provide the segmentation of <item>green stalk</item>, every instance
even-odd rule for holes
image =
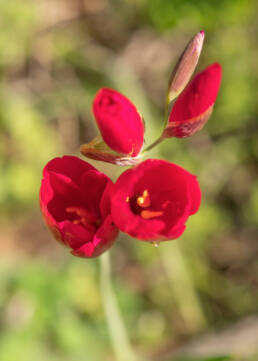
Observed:
[[[168,119],[169,110],[171,110],[172,106],[174,101],[169,102],[168,96],[166,99],[165,107],[164,120],[165,126],[166,126]],[[144,149],[142,153],[149,151],[159,144],[165,139],[162,135],[163,135],[163,132],[162,134],[159,138],[147,147]]]
[[[163,141],[163,139],[164,138],[160,137],[159,138],[147,147],[144,149],[142,153],[144,153],[151,150],[152,149]]]
[[[100,257],[101,275],[101,289],[103,304],[112,345],[117,361],[137,361],[137,358],[134,352],[130,343],[128,335],[120,312],[119,307],[113,292],[111,277],[110,252],[106,252]]]

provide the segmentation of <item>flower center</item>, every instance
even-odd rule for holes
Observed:
[[[142,195],[137,197],[136,199],[134,198],[133,204],[131,204],[133,209],[136,213],[141,215],[142,218],[147,219],[151,219],[153,218],[162,216],[164,212],[162,211],[158,211],[152,210],[150,209],[151,205],[151,201],[149,193],[150,192],[146,189],[145,189],[142,194]],[[129,201],[129,197],[128,200],[126,201]]]
[[[72,215],[73,217],[74,218],[70,221],[74,224],[80,224],[88,228],[91,227],[95,227],[99,226],[100,222],[100,220],[96,220],[94,216],[88,211],[86,209],[79,207],[75,206],[73,207],[67,207],[66,210],[67,213]]]
[[[142,196],[138,197],[136,201],[137,205],[143,208],[149,207],[151,204],[149,193],[147,189],[146,188],[143,192]]]

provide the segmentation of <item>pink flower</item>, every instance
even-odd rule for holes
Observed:
[[[190,136],[200,130],[205,124],[211,115],[213,108],[220,86],[222,74],[222,68],[218,63],[214,63],[201,72],[197,74],[194,78],[177,99],[170,113],[167,125],[161,138],[174,137],[178,137],[180,138]]]
[[[106,88],[101,88],[96,95],[93,104],[93,110],[99,129],[104,140],[111,149],[119,153],[127,156],[134,157],[138,155],[142,148],[144,139],[144,125],[142,119],[135,106],[122,94],[114,90]]]
[[[110,190],[112,187],[112,182],[105,174],[101,173],[88,163],[74,156],[65,156],[61,158],[55,158],[48,163],[44,168],[43,173],[43,177],[40,190],[40,206],[45,221],[55,238],[70,248],[72,254],[81,257],[95,257],[101,254],[113,244],[118,233],[117,229],[113,223],[110,213]]]
[[[201,192],[196,177],[177,165],[164,160],[149,159],[137,166],[124,172],[118,179],[113,188],[111,211],[114,222],[120,230],[136,238],[146,241],[160,241],[178,238],[184,232],[187,219],[192,215],[198,211],[201,199]]]

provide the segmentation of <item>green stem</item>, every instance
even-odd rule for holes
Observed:
[[[161,135],[159,138],[147,147],[144,149],[142,153],[149,151],[162,142],[165,138]],[[170,104],[168,99],[166,99],[165,107],[164,122],[166,124],[168,120],[169,107],[170,109],[172,105],[172,102],[170,102]]]
[[[156,146],[163,141],[163,139],[161,135],[159,138],[143,150],[143,154],[144,153],[151,150],[152,149]]]
[[[110,252],[106,252],[100,257],[101,273],[101,290],[104,308],[111,341],[113,348],[117,361],[137,361],[136,355],[135,355],[129,340],[127,332],[121,316],[120,310],[113,292],[111,278]]]

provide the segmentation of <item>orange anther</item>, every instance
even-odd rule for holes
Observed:
[[[149,193],[147,189],[145,191],[144,189],[142,196],[141,196],[137,198],[137,202],[138,206],[142,207],[143,208],[149,207],[151,204]]]
[[[78,219],[76,219],[72,220],[72,223],[77,225],[78,223],[87,227],[95,225],[93,224],[99,220],[95,220],[93,217],[87,210],[80,207],[76,207],[76,206],[74,207],[67,207],[66,210],[67,213],[74,213],[77,217],[78,215]]]
[[[141,211],[141,216],[145,219],[151,219],[157,217],[162,216],[164,212],[160,211],[154,211],[145,210]]]

